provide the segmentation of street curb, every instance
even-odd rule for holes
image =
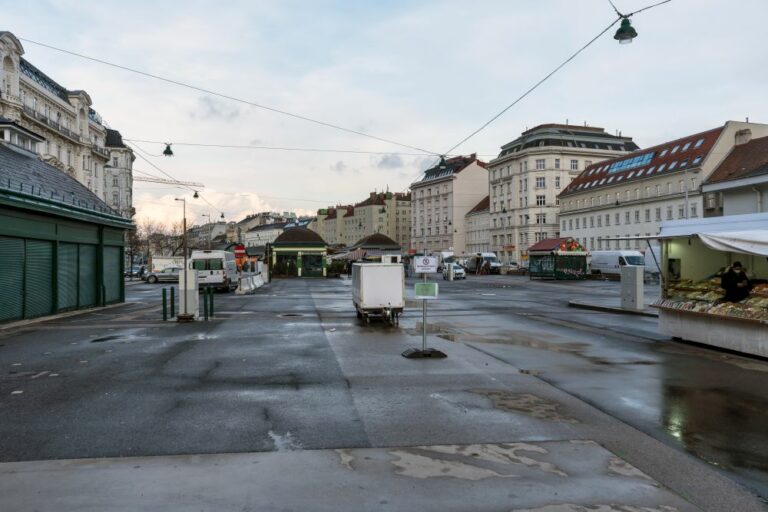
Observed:
[[[56,320],[93,312],[100,311],[126,305],[128,302],[121,302],[119,303],[85,309],[71,311],[29,319],[22,320],[5,324],[0,324],[0,331],[22,327],[47,321]]]
[[[645,311],[630,310],[626,310],[619,307],[604,306],[586,303],[575,300],[568,301],[568,306],[573,308],[620,314],[628,314],[647,317],[658,318],[658,313]]]

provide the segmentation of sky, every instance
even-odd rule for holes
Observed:
[[[387,0],[173,1],[1,0],[3,27],[18,37],[73,51],[250,102],[373,135],[427,151],[420,151],[318,125],[275,112],[113,68],[23,41],[25,58],[68,89],[86,89],[105,122],[128,139],[173,143],[174,158],[162,157],[163,144],[135,142],[137,152],[176,179],[204,183],[197,200],[188,189],[143,182],[135,182],[136,220],[170,221],[182,216],[176,197],[187,197],[189,223],[204,223],[203,213],[236,221],[249,213],[268,210],[311,214],[328,205],[360,202],[372,191],[405,191],[436,158],[490,119],[603,30],[617,17],[607,0]],[[632,44],[620,45],[612,38],[616,26],[505,114],[453,153],[476,153],[487,162],[525,129],[544,123],[588,124],[631,137],[642,148],[739,120],[768,123],[768,47],[764,39],[764,21],[768,16],[767,0],[675,0],[631,17],[639,35]],[[186,146],[182,143],[336,150],[319,152]],[[650,0],[613,0],[620,12],[630,12],[655,2]],[[134,172],[163,176],[142,158],[136,158]]]

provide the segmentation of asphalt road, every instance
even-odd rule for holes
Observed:
[[[465,281],[441,283],[440,299],[429,304],[429,341],[450,354],[445,361],[416,366],[398,355],[403,349],[420,343],[420,308],[408,308],[399,329],[355,320],[348,282],[341,280],[279,280],[249,296],[216,294],[216,320],[185,325],[160,320],[160,285],[129,284],[127,305],[0,331],[0,461],[344,449],[489,442],[595,439],[705,510],[729,510],[718,503],[738,503],[738,491],[725,482],[732,478],[756,494],[768,497],[768,392],[764,385],[768,363],[669,340],[658,334],[654,318],[585,311],[566,307],[571,298],[618,296],[618,284],[598,282],[551,283],[510,276],[471,276]],[[564,413],[542,404],[511,404],[504,388],[528,389],[517,396],[538,397],[563,404]],[[632,426],[661,444],[638,438]],[[707,464],[689,462],[685,454],[691,454]]]

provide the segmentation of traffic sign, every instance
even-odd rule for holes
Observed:
[[[419,282],[415,284],[414,289],[415,295],[415,299],[420,300],[434,300],[438,298],[438,284],[429,282]]]
[[[414,257],[414,269],[415,273],[437,273],[437,257],[422,256]]]

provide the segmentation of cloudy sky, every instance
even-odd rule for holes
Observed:
[[[24,38],[99,58],[240,99],[330,123],[436,153],[443,153],[510,103],[608,25],[616,17],[607,0],[442,0],[165,1],[1,0],[4,29]],[[129,139],[172,142],[176,157],[160,158],[161,144],[137,143],[145,157],[177,179],[202,182],[205,201],[189,199],[190,217],[200,223],[205,212],[235,220],[247,213],[266,209],[307,213],[329,204],[361,201],[373,190],[403,191],[434,159],[419,151],[328,128],[277,113],[148,78],[24,42],[25,57],[66,88],[87,90],[105,121]],[[641,148],[717,126],[730,119],[768,123],[768,45],[764,40],[768,0],[675,0],[632,18],[639,37],[630,45],[618,45],[609,32],[519,104],[456,151],[490,157],[527,127],[550,122],[585,123],[633,137]],[[172,198],[192,192],[138,181],[134,191],[138,218],[171,219],[181,214]],[[335,150],[319,152],[185,146],[181,143]],[[653,0],[614,0],[620,11],[633,11]],[[134,163],[137,172],[160,174],[141,158]]]

